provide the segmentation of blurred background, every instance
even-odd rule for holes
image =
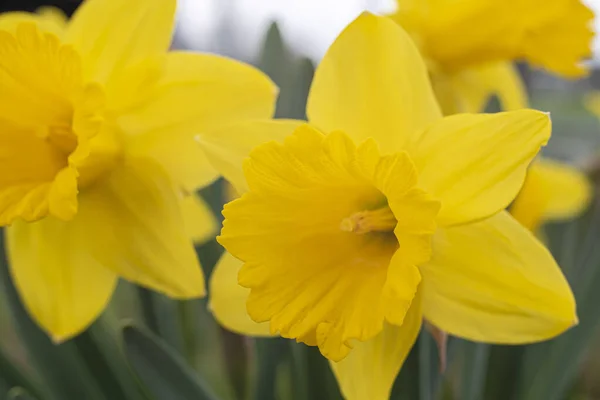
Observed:
[[[89,399],[124,399],[124,385],[113,377],[119,349],[106,338],[107,327],[113,327],[127,319],[142,323],[161,338],[224,399],[291,399],[298,400],[341,399],[327,363],[315,349],[281,339],[251,339],[238,336],[219,327],[208,310],[206,300],[177,302],[122,281],[108,310],[86,333],[60,346],[54,346],[31,321],[20,305],[3,264],[0,297],[0,339],[1,363],[9,360],[25,371],[52,376],[59,391],[77,393],[76,381],[95,377],[103,394]],[[578,300],[581,324],[554,341],[538,345],[505,347],[476,344],[454,339],[449,343],[449,368],[443,376],[438,371],[436,342],[424,331],[396,382],[392,398],[410,400],[456,399],[477,400],[527,400],[600,399],[600,211],[596,199],[589,211],[576,221],[549,225],[545,231],[551,248],[573,286]],[[305,102],[314,68],[338,33],[364,9],[383,14],[394,10],[395,0],[179,0],[178,25],[173,47],[213,52],[249,62],[265,71],[282,88],[276,116],[303,118]],[[600,42],[596,41],[591,76],[577,81],[567,81],[524,65],[518,65],[528,88],[532,108],[552,112],[553,137],[544,154],[588,169],[595,179],[600,178],[600,127],[597,117],[585,108],[585,98],[592,91],[600,88]],[[50,1],[0,0],[0,11],[33,9],[52,4],[70,15],[80,2],[76,0]],[[227,194],[223,182],[219,181],[199,193],[213,206],[217,219]],[[197,248],[208,277],[222,250],[214,240]],[[587,4],[600,14],[600,0],[588,0]],[[0,375],[0,400],[5,389]]]

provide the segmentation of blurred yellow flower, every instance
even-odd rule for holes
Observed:
[[[588,205],[591,198],[592,190],[590,182],[584,174],[575,168],[564,163],[542,158],[534,162],[529,169],[524,185],[510,208],[510,213],[522,224],[533,232],[537,232],[543,222],[550,221],[558,221],[572,218],[583,212]]]
[[[511,62],[524,59],[535,66],[544,68],[563,77],[576,78],[587,72],[580,62],[591,56],[591,49],[593,12],[579,0],[524,0],[516,2],[493,0],[397,0],[398,10],[391,17],[405,28],[416,42],[428,65],[434,89],[445,114],[482,111],[491,95],[497,95],[505,110],[517,109],[526,107],[526,94],[519,76]]]
[[[199,136],[199,141],[214,164],[243,196],[224,207],[225,223],[219,240],[231,254],[224,255],[211,278],[211,309],[221,323],[235,331],[255,335],[279,334],[317,347],[330,361],[346,399],[387,400],[395,377],[418,335],[423,317],[444,332],[473,340],[497,343],[527,343],[554,337],[577,322],[574,299],[566,280],[547,249],[504,210],[522,187],[528,165],[550,136],[550,120],[546,114],[531,110],[485,115],[465,114],[442,118],[428,80],[426,68],[410,38],[388,18],[363,14],[338,37],[317,69],[307,105],[308,124],[300,121],[268,121],[248,122]]]
[[[0,138],[2,145],[0,188],[0,224],[8,225],[7,242],[11,274],[24,303],[35,320],[58,342],[73,336],[90,324],[107,305],[119,276],[177,298],[199,297],[205,293],[203,276],[189,236],[200,238],[215,225],[205,205],[184,195],[212,181],[217,175],[193,140],[194,135],[225,123],[248,118],[270,118],[277,89],[262,73],[246,65],[222,57],[182,52],[169,52],[177,0],[87,0],[68,24],[57,13],[11,13],[0,16]],[[196,218],[195,223],[183,223],[182,209]]]
[[[598,118],[600,118],[600,92],[598,91],[593,91],[590,93],[588,93],[584,100],[585,107],[593,114]]]

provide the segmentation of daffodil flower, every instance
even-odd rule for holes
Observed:
[[[526,108],[527,96],[518,73],[511,63],[516,60],[524,60],[537,67],[542,67],[562,77],[573,78],[583,76],[587,72],[580,62],[591,56],[591,49],[593,12],[579,0],[524,0],[516,2],[492,0],[464,0],[459,2],[444,0],[397,0],[398,10],[391,17],[405,28],[414,39],[427,62],[433,86],[444,113],[448,115],[458,112],[481,112],[491,95],[497,95],[504,110]]]
[[[0,187],[0,224],[8,226],[7,243],[11,276],[30,315],[57,341],[66,340],[86,328],[105,308],[120,277],[177,298],[201,297],[205,292],[203,276],[189,236],[203,236],[207,228],[183,223],[182,209],[200,220],[211,222],[204,204],[183,195],[211,182],[217,175],[193,140],[195,135],[223,124],[250,118],[270,118],[277,90],[266,76],[249,66],[222,57],[184,52],[168,52],[174,23],[176,0],[87,0],[68,23],[56,16],[15,13],[0,16],[0,138],[2,145]]]
[[[533,163],[529,169],[524,185],[513,203],[509,209],[514,218],[534,233],[538,233],[541,226],[544,222],[568,220],[578,215],[585,210],[591,199],[592,190],[591,185],[584,173],[573,167],[561,162],[544,158],[540,158]]]
[[[210,279],[211,308],[217,319],[229,329],[251,335],[278,335],[317,346],[330,362],[346,399],[387,400],[395,377],[420,331],[423,318],[444,332],[471,340],[495,343],[531,343],[553,337],[577,323],[574,298],[562,272],[544,246],[505,211],[523,184],[528,165],[551,135],[549,115],[531,110],[485,115],[462,114],[443,118],[435,99],[425,66],[409,36],[390,19],[365,13],[346,28],[333,44],[316,71],[307,106],[308,123],[287,120],[248,122],[202,135],[197,138],[211,161],[243,196],[224,207],[225,222],[219,241],[227,250]]]

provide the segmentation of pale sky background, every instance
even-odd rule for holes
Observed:
[[[247,58],[253,57],[262,41],[267,28],[272,21],[276,20],[279,24],[285,39],[300,53],[319,60],[330,44],[344,27],[365,9],[378,13],[390,12],[395,6],[395,0],[179,0],[179,24],[180,34],[186,45],[200,50],[217,51],[215,37],[219,37],[219,26],[225,24],[228,18],[234,21],[242,36],[237,40],[239,48],[235,51]],[[584,1],[600,15],[600,0],[586,0]],[[596,62],[600,57],[600,41],[597,37],[594,45]],[[595,24],[596,31],[600,31],[600,18],[597,18]]]

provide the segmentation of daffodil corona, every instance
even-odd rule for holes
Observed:
[[[595,14],[579,0],[524,0],[516,2],[492,0],[464,0],[459,2],[446,0],[397,0],[398,10],[391,17],[405,28],[415,41],[426,60],[436,94],[445,114],[460,112],[481,112],[491,95],[497,95],[505,111],[527,107],[526,93],[518,73],[511,62],[521,60],[526,61],[537,67],[542,67],[560,76],[570,78],[582,76],[587,71],[581,62],[591,56],[592,22]]]
[[[270,118],[277,89],[263,74],[246,65],[221,57],[182,52],[167,52],[171,41],[176,0],[90,0],[83,3],[69,23],[54,14],[11,13],[0,16],[0,120],[2,147],[0,186],[0,224],[8,225],[7,240],[11,274],[25,305],[37,322],[56,340],[63,340],[77,334],[96,318],[108,302],[119,276],[180,299],[204,295],[203,277],[189,235],[203,235],[203,230],[184,226],[182,208],[201,220],[210,216],[199,202],[184,200],[184,195],[217,177],[198,148],[193,147],[193,135],[221,124],[248,118]]]
[[[329,359],[346,399],[386,400],[396,375],[419,332],[423,318],[444,332],[473,340],[496,343],[527,343],[554,337],[577,322],[573,294],[551,255],[535,237],[504,211],[522,186],[528,166],[551,135],[549,115],[531,110],[485,115],[461,114],[443,118],[435,100],[424,63],[406,33],[390,19],[364,13],[340,34],[317,69],[307,105],[308,123],[287,120],[249,122],[198,136],[209,159],[243,196],[224,207],[225,222],[219,240],[231,254],[224,254],[211,279],[211,308],[222,324],[239,332],[257,335],[277,334],[316,346]]]

